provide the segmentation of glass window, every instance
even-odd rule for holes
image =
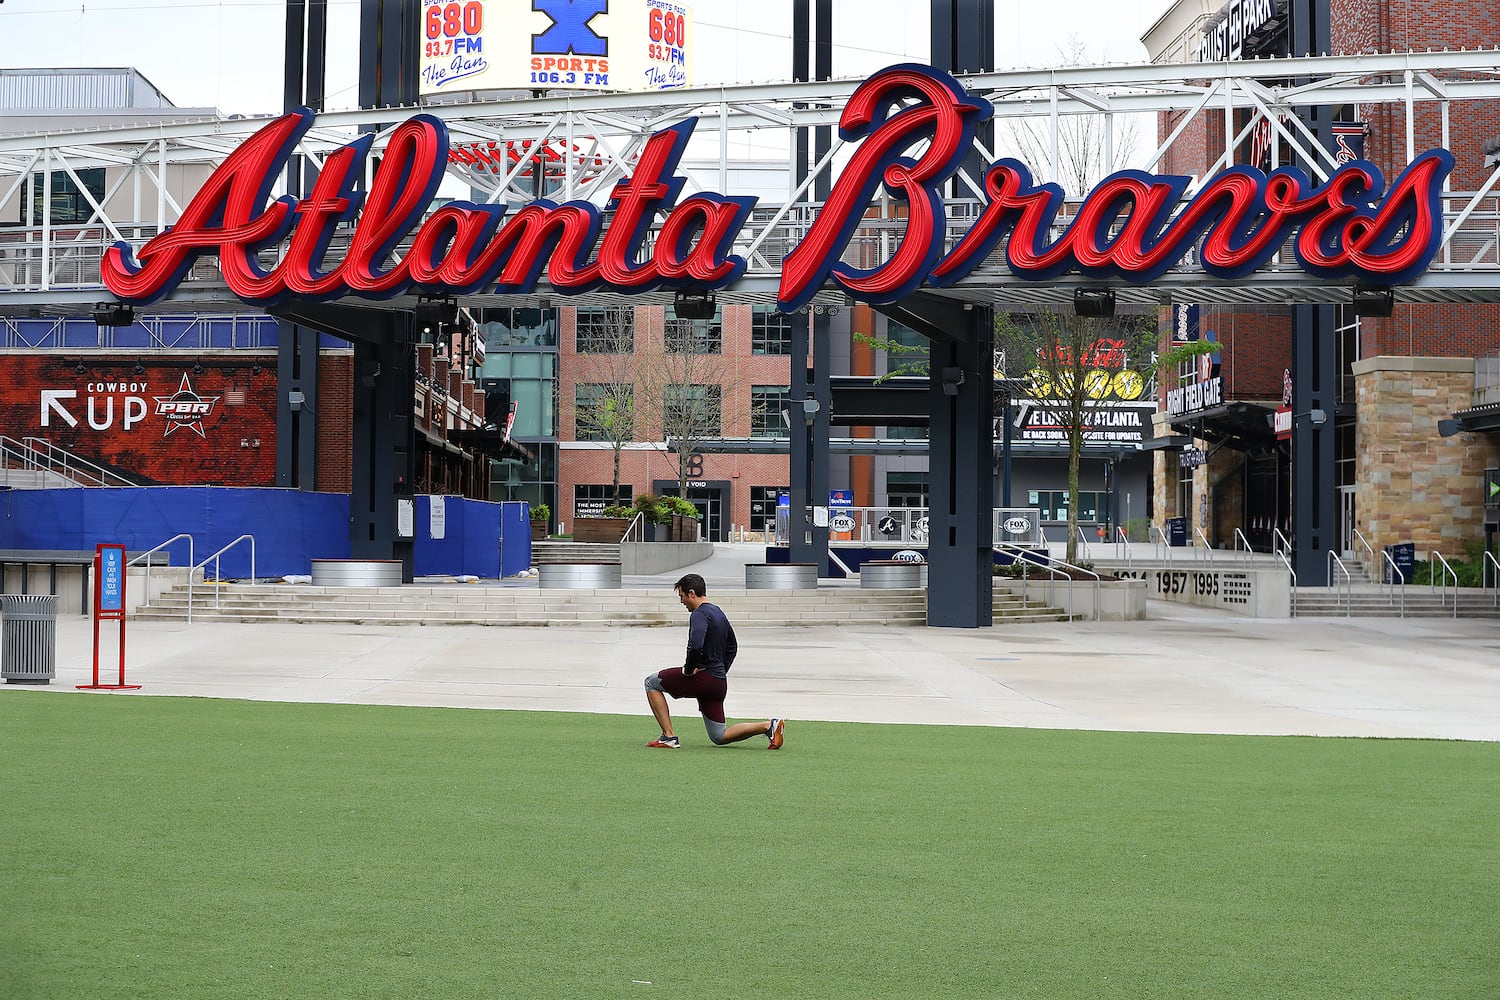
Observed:
[[[1068,520],[1069,495],[1067,490],[1041,490],[1028,492],[1036,497],[1034,503],[1043,521],[1064,521]],[[1083,524],[1101,521],[1101,513],[1107,509],[1107,493],[1096,491],[1081,491],[1079,493],[1078,521]]]
[[[631,354],[635,347],[634,317],[633,308],[578,308],[576,318],[575,346],[578,354]]]
[[[776,512],[779,494],[788,488],[784,486],[751,486],[750,494],[749,530],[755,532],[771,532],[775,530],[776,522]]]
[[[697,439],[719,436],[722,432],[721,405],[722,389],[720,385],[695,385],[667,385],[663,405],[663,430],[666,438]]]
[[[516,420],[512,433],[515,437],[527,440],[557,436],[557,421],[556,376],[557,354],[549,352],[487,353],[481,371],[481,377],[509,378],[511,386],[511,398],[516,407]]]
[[[574,486],[573,518],[604,516],[603,512],[605,508],[616,504],[615,488],[610,484],[578,484]],[[619,487],[618,506],[629,506],[633,500],[633,485],[622,482]]]
[[[886,480],[887,492],[887,505],[891,507],[916,507],[925,508],[929,506],[928,474],[924,472],[893,472],[887,472]]]
[[[683,320],[667,316],[664,332],[664,344],[666,352],[677,354],[722,354],[722,309],[710,320]]]
[[[793,316],[782,312],[774,306],[756,305],[752,307],[752,355],[787,355],[791,354]]]
[[[477,311],[477,320],[483,333],[487,350],[520,347],[557,347],[558,311],[554,308],[484,308]]]
[[[788,436],[788,427],[783,409],[790,392],[789,386],[756,385],[751,388],[751,436],[755,438],[784,438]]]
[[[580,383],[575,386],[574,434],[577,441],[630,441],[633,436],[633,386],[619,383]]]
[[[51,224],[86,223],[94,215],[94,209],[81,191],[86,190],[98,204],[102,204],[105,196],[105,171],[102,167],[74,171],[83,185],[82,190],[67,172],[53,172],[50,179],[51,189]],[[41,225],[44,206],[44,175],[32,174],[28,187],[32,205],[32,224]],[[24,210],[20,222],[26,222]]]

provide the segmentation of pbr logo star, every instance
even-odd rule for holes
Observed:
[[[203,423],[212,413],[220,397],[201,397],[193,390],[188,374],[184,372],[179,389],[169,397],[153,397],[156,405],[155,413],[165,418],[167,422],[163,437],[168,437],[176,430],[185,426],[194,431],[202,438],[206,438]]]

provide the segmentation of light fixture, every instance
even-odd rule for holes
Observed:
[[[262,373],[263,367],[258,363],[252,364],[252,375],[258,375]]]
[[[145,370],[144,366],[138,358],[134,364],[133,369],[134,375],[140,375],[144,374]]]
[[[202,375],[204,368],[201,361],[195,360],[191,370],[194,375]]]
[[[456,324],[458,317],[458,306],[455,300],[448,298],[420,298],[413,311],[414,322],[418,331],[430,335],[435,334],[442,326]]]
[[[101,303],[95,305],[91,312],[92,317],[97,325],[103,327],[126,327],[131,325],[134,321],[133,307],[117,304]]]
[[[293,412],[300,412],[306,405],[306,397],[305,393],[299,390],[289,390],[287,398],[289,409]]]
[[[1108,288],[1097,288],[1077,287],[1074,291],[1074,309],[1076,315],[1082,317],[1105,318],[1112,317],[1115,312],[1115,295],[1113,290]]]
[[[717,312],[716,298],[711,292],[680,290],[675,293],[673,307],[675,318],[682,320],[711,320]]]
[[[1307,415],[1311,424],[1316,427],[1324,425],[1327,420],[1327,414],[1325,410],[1320,408],[1314,408],[1309,411]]]
[[[75,367],[76,374],[81,375],[86,374],[87,369],[83,361],[79,360]]]
[[[1388,317],[1392,315],[1394,300],[1393,288],[1369,285],[1360,282],[1355,285],[1352,295],[1352,308],[1355,315],[1361,317]]]

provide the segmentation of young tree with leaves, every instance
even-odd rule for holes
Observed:
[[[1068,455],[1068,505],[1066,561],[1077,563],[1079,476],[1084,440],[1094,411],[1111,399],[1130,400],[1150,397],[1155,376],[1165,366],[1174,367],[1189,357],[1211,352],[1218,346],[1205,342],[1184,345],[1159,354],[1155,315],[1140,314],[1108,318],[1077,316],[1072,309],[996,314],[994,343],[998,358],[1005,358],[1005,375],[1027,379],[1031,397],[1054,413],[1065,435]]]

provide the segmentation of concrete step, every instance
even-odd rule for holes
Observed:
[[[662,596],[659,590],[542,590],[530,587],[416,586],[393,588],[313,587],[297,585],[260,585],[194,586],[192,593],[193,620],[312,622],[519,625],[671,625],[684,623],[685,613],[674,598]],[[737,625],[825,625],[833,622],[852,625],[925,624],[927,598],[923,590],[863,590],[847,586],[794,591],[721,591],[715,595]],[[1067,620],[1061,609],[1023,603],[1017,595],[996,594],[993,618],[1009,623]],[[184,621],[188,614],[188,587],[172,588],[133,614],[139,620]]]
[[[591,543],[547,540],[549,541],[532,541],[532,565],[580,562],[594,563],[601,562],[620,562],[620,548],[618,543]]]
[[[1387,593],[1377,588],[1339,592],[1334,588],[1297,588],[1295,610],[1296,617],[1401,617],[1454,617],[1454,596],[1451,590],[1446,596],[1421,588],[1408,588],[1403,595],[1400,591]],[[1470,618],[1500,617],[1500,608],[1493,590],[1487,591],[1460,591],[1457,597],[1457,617]]]

